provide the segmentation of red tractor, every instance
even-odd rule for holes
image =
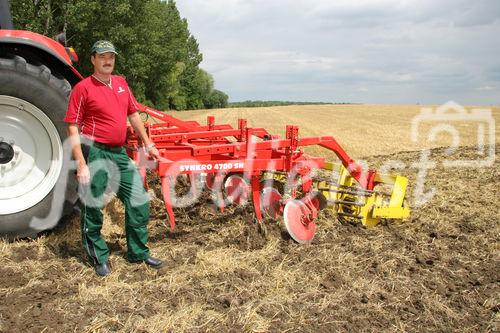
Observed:
[[[64,167],[63,143],[66,136],[65,125],[62,120],[65,114],[68,98],[72,88],[82,77],[73,66],[76,56],[72,50],[52,39],[32,32],[13,30],[8,0],[0,0],[0,234],[22,237],[36,235],[39,231],[51,228],[57,224],[59,218],[51,219],[46,218],[54,207],[60,207],[57,216],[71,212],[77,199],[76,185],[73,177],[61,177]],[[62,192],[64,199],[62,205],[54,205],[55,189],[59,179],[69,180]]]

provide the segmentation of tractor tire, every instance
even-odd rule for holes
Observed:
[[[70,154],[62,148],[66,138],[66,126],[63,121],[66,111],[71,86],[67,80],[52,73],[50,69],[44,65],[31,64],[19,56],[1,56],[0,61],[0,235],[9,238],[35,237],[39,232],[55,227],[62,217],[72,212],[78,199],[76,178],[73,170],[69,170]]]

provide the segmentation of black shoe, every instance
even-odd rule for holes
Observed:
[[[137,263],[141,263],[143,262],[147,264],[149,266],[157,269],[161,267],[163,263],[162,262],[162,261],[156,258],[149,256],[151,257],[149,257],[145,259],[140,261],[136,261]]]
[[[111,272],[108,262],[105,262],[101,264],[96,264],[94,268],[95,268],[95,271],[98,276],[106,276],[110,274]]]

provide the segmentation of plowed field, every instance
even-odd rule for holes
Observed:
[[[373,168],[392,160],[400,161],[405,167],[398,171],[409,178],[408,200],[413,209],[409,220],[401,224],[385,222],[369,229],[357,224],[341,224],[330,210],[320,212],[317,234],[310,245],[299,245],[289,238],[281,223],[267,220],[262,224],[255,223],[251,206],[229,208],[223,213],[219,213],[206,195],[191,207],[175,209],[178,225],[173,233],[168,230],[168,221],[161,201],[153,198],[149,245],[153,255],[164,259],[165,265],[160,271],[127,262],[123,223],[125,211],[116,198],[106,207],[103,233],[112,252],[110,259],[113,273],[105,278],[98,278],[86,261],[80,243],[78,214],[74,214],[57,229],[36,239],[0,243],[0,332],[354,332],[375,331],[404,332],[498,332],[500,328],[500,263],[499,258],[500,224],[500,162],[481,167],[445,167],[443,160],[478,159],[474,126],[458,125],[461,135],[460,147],[452,152],[446,149],[450,139],[439,135],[431,145],[430,158],[436,165],[427,171],[424,187],[426,192],[434,188],[435,194],[428,202],[418,207],[414,203],[421,148],[427,148],[426,142],[412,142],[409,132],[412,118],[419,112],[420,106],[314,106],[191,112],[182,113],[181,117],[202,119],[213,112],[219,122],[234,122],[240,116],[250,118],[251,125],[282,133],[285,123],[299,124],[303,135],[333,135],[356,158],[364,159]],[[154,188],[158,181],[150,176],[150,184]],[[493,112],[498,124],[499,111],[497,107]]]

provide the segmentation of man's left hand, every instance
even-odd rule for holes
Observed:
[[[157,148],[156,147],[152,147],[148,152],[149,156],[151,156],[154,160],[158,160],[160,158],[160,154]]]

